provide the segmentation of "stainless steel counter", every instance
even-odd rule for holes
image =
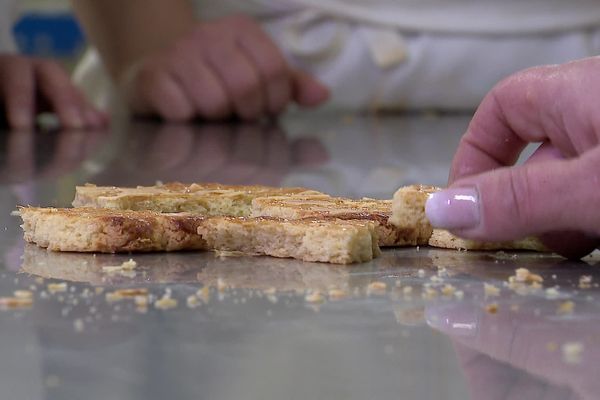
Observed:
[[[152,184],[156,181],[209,181],[307,186],[341,196],[389,198],[398,186],[416,182],[443,184],[454,149],[467,124],[468,116],[419,116],[373,119],[354,116],[301,114],[287,117],[277,125],[162,125],[149,122],[115,122],[110,132],[3,133],[0,178],[1,235],[0,297],[11,297],[16,289],[33,291],[33,305],[0,310],[0,399],[248,399],[600,399],[600,272],[596,253],[582,262],[569,262],[555,256],[524,253],[478,253],[419,248],[387,250],[374,262],[346,267],[261,257],[228,257],[207,253],[108,255],[58,254],[23,244],[18,218],[9,215],[17,204],[67,206],[72,199],[75,185],[85,182],[114,185]],[[113,301],[111,293],[127,288],[148,290],[154,300],[168,293],[178,304],[170,309],[136,306],[133,297]],[[133,273],[108,273],[101,267],[119,265],[132,257],[139,264]],[[525,283],[507,283],[518,267],[540,275]]]

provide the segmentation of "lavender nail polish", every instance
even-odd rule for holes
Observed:
[[[479,195],[475,187],[470,188],[466,187],[445,190],[431,194],[428,199],[425,207],[426,215],[433,227],[447,229],[469,229],[478,226],[480,221],[480,212]]]

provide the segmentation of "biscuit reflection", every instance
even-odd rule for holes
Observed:
[[[281,259],[266,257],[241,257],[235,256],[223,258],[212,252],[139,254],[129,255],[63,253],[53,252],[28,244],[25,248],[21,270],[26,273],[44,278],[64,281],[88,283],[95,286],[127,286],[161,284],[200,284],[210,287],[226,284],[228,288],[263,290],[273,289],[284,292],[304,292],[308,290],[319,290],[324,291],[332,287],[348,289],[350,285],[350,269],[343,267],[318,263],[309,263],[291,259]],[[132,258],[137,264],[136,270],[108,272],[114,267],[118,266]]]

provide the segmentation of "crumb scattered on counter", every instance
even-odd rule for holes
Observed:
[[[325,300],[324,296],[318,291],[314,291],[309,293],[305,295],[305,301],[312,304],[319,304],[324,302]]]
[[[154,306],[159,309],[164,310],[172,309],[177,307],[178,303],[176,299],[171,298],[169,293],[165,293],[162,298],[159,299],[155,301]]]
[[[443,296],[451,297],[452,296],[456,293],[456,289],[453,285],[449,284],[445,284],[440,290]]]
[[[568,301],[561,302],[557,308],[557,314],[560,315],[565,315],[572,314],[574,311],[575,307],[575,303],[572,301],[568,300]]]
[[[51,283],[47,285],[47,288],[50,293],[50,294],[61,293],[65,292],[69,289],[67,283],[63,282],[61,283]]]
[[[186,302],[186,303],[189,308],[194,308],[200,305],[201,304],[200,301],[196,295],[191,295],[187,297]]]
[[[498,304],[497,303],[493,303],[485,306],[485,310],[489,313],[491,314],[495,314],[498,312],[499,308]]]
[[[496,297],[500,295],[500,288],[497,287],[492,284],[486,283],[484,283],[484,293],[485,297]]]
[[[28,290],[15,290],[13,293],[14,297],[16,298],[25,299],[29,299],[33,298],[33,292],[32,292]]]
[[[31,308],[33,304],[33,298],[29,298],[7,297],[0,297],[0,310],[18,309],[22,309]]]
[[[583,275],[585,276],[581,276],[579,280],[579,288],[584,289],[588,289],[592,287],[592,280],[593,280],[592,276],[587,276]]]
[[[121,265],[117,266],[104,266],[102,267],[102,271],[106,273],[114,273],[127,272],[131,272],[137,268],[137,262],[132,259],[129,260],[124,262]]]
[[[78,319],[74,320],[74,328],[76,332],[80,333],[84,331],[84,321],[81,319]]]
[[[417,272],[418,277],[422,278],[425,277],[425,270],[421,269],[420,268]]]
[[[345,291],[340,289],[334,288],[333,288],[328,291],[328,295],[329,299],[333,301],[337,301],[345,299],[348,297],[348,292]]]
[[[579,342],[565,342],[561,347],[562,352],[563,360],[566,364],[579,364],[582,360],[582,356],[584,348],[583,344]]]
[[[367,289],[367,295],[385,295],[385,294],[387,290],[387,285],[385,282],[379,281],[375,281],[368,284]]]
[[[546,350],[549,352],[554,352],[558,349],[558,345],[554,342],[548,342],[546,345]]]
[[[557,288],[553,287],[549,288],[548,287],[545,291],[545,297],[548,299],[556,299],[560,297],[561,295]]]

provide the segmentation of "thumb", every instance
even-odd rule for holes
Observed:
[[[514,240],[528,236],[563,230],[580,231],[596,236],[600,235],[600,215],[597,211],[597,205],[600,200],[600,148],[596,148],[577,158],[565,160],[557,159],[530,163],[523,165],[498,169],[456,181],[449,189],[433,194],[426,203],[427,216],[434,227],[447,229],[460,236],[473,239],[492,241]]]
[[[330,92],[328,88],[312,76],[300,70],[296,70],[292,72],[293,90],[294,99],[299,105],[304,106],[311,107],[318,106],[330,98]]]

